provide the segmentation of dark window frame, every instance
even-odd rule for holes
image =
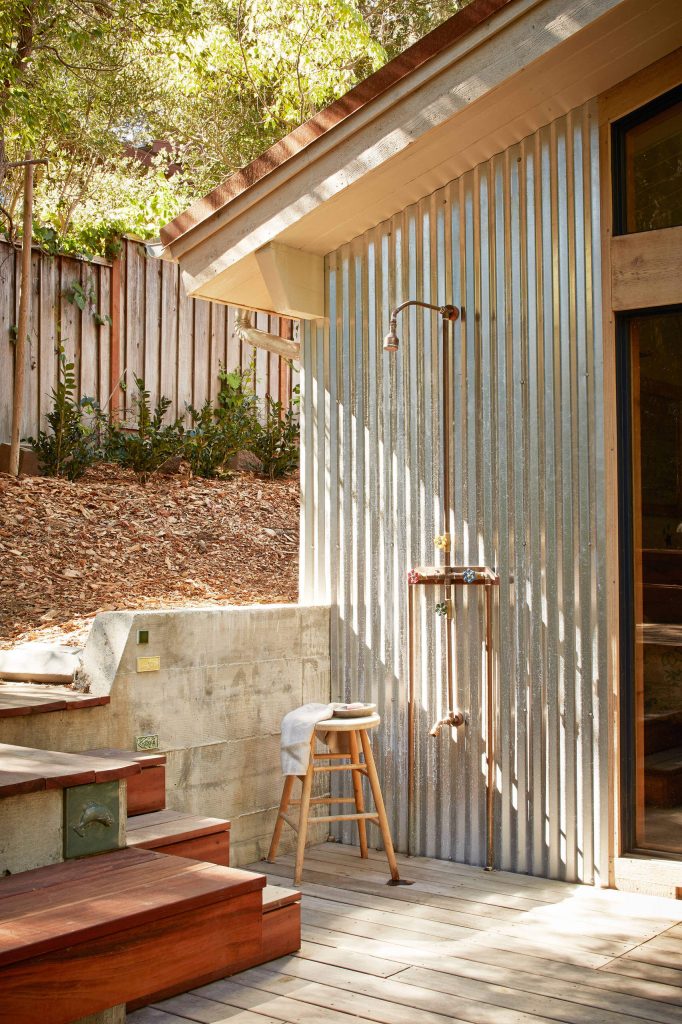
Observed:
[[[648,103],[615,122],[611,125],[612,183],[612,227],[614,236],[628,234],[626,226],[627,217],[626,200],[626,133],[682,101],[682,84],[655,98]]]

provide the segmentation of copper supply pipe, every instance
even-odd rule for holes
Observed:
[[[415,589],[409,582],[407,586],[408,606],[408,703],[407,714],[408,748],[407,759],[408,781],[408,816],[407,839],[407,856],[411,854],[411,839],[413,828],[413,818],[415,779],[414,724],[415,657],[414,630],[414,619]]]
[[[452,406],[451,367],[452,332],[448,330],[448,322],[444,316],[442,324],[443,382],[442,427],[443,494],[442,501],[442,521],[445,534],[450,534],[450,511],[451,489],[450,466],[450,437],[453,424]],[[448,614],[446,621],[446,639],[447,719],[454,718],[454,656],[452,607],[453,589],[450,585],[446,590]],[[444,566],[451,566],[451,543],[447,543],[444,552]],[[439,736],[440,725],[435,725],[431,731],[431,736]]]
[[[486,836],[487,840],[486,861],[485,871],[492,871],[494,867],[494,803],[495,781],[494,742],[494,703],[493,680],[492,648],[491,596],[492,590],[491,585],[485,585],[486,648],[486,690],[487,738],[486,742],[487,764],[486,813]]]

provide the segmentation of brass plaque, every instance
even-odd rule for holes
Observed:
[[[146,656],[137,658],[137,673],[160,671],[160,656]]]
[[[145,734],[135,737],[135,750],[139,752],[158,751],[159,747],[159,741],[158,734]]]
[[[120,808],[119,803],[119,781],[111,781],[67,788],[64,793],[64,858],[67,859],[115,850],[119,847]]]

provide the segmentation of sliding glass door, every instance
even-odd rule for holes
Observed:
[[[623,566],[624,593],[623,614],[624,664],[628,667],[623,706],[626,795],[630,848],[682,855],[682,311],[654,311],[627,317],[621,333],[624,398],[624,449],[630,465],[623,465],[622,479],[628,483],[623,512],[624,554],[629,564]]]

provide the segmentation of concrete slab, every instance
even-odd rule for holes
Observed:
[[[40,642],[33,642],[20,645],[9,650],[0,651],[0,679],[11,681],[50,682],[70,683],[78,666],[82,652],[80,648],[67,647],[63,645]]]

